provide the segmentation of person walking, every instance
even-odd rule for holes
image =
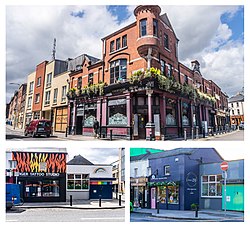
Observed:
[[[97,119],[95,118],[93,125],[94,133],[94,138],[99,138],[99,123]]]

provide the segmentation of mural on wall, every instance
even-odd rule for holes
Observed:
[[[37,172],[58,173],[65,173],[66,171],[66,155],[62,153],[63,154],[56,153],[52,153],[32,152],[33,153],[25,152],[13,152],[12,155],[12,160],[13,160],[17,161],[17,165],[16,167],[17,171],[22,173],[25,172],[33,172],[37,173]]]

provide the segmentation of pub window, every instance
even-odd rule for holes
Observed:
[[[184,83],[188,85],[188,76],[186,75],[184,75],[184,81],[185,79]]]
[[[164,175],[166,176],[170,176],[170,165],[165,165],[164,168]]]
[[[83,122],[84,127],[93,127],[94,121],[96,117],[97,112],[96,109],[96,104],[92,103],[88,103],[90,104],[86,104],[84,110],[84,124]]]
[[[127,59],[119,59],[110,63],[110,84],[115,83],[124,79],[126,79],[127,75]]]
[[[168,35],[164,33],[164,47],[167,49],[169,49],[169,40]]]
[[[94,77],[93,73],[90,73],[88,76],[88,84],[91,85],[93,84],[93,75]]]
[[[153,20],[153,36],[159,37],[158,36],[158,20],[154,19]]]
[[[120,38],[117,38],[116,41],[116,50],[119,50],[121,46],[120,42]]]
[[[179,186],[177,185],[173,185],[175,186],[168,186],[168,204],[179,204]]]
[[[173,67],[170,63],[168,66],[168,77],[174,76],[173,75]]]
[[[84,190],[89,189],[89,174],[67,174],[67,190]]]
[[[190,125],[189,121],[190,113],[190,105],[188,103],[184,102],[183,101],[182,108],[182,122],[183,126],[188,126]]]
[[[77,88],[80,89],[81,89],[82,85],[82,77],[79,77],[77,80]]]
[[[123,125],[127,126],[126,106],[126,100],[124,99],[121,99],[117,100],[110,100],[108,104],[108,124],[110,125],[114,125],[118,126]]]
[[[175,126],[177,122],[176,121],[176,113],[177,113],[176,109],[177,105],[176,107],[176,101],[172,99],[168,99],[166,104],[166,125],[169,126]]]
[[[125,36],[122,36],[122,47],[127,47],[127,35],[123,35]]]
[[[222,175],[220,174],[218,175],[203,175],[201,178],[201,186],[202,188],[201,193],[203,197],[221,197],[222,195],[222,183],[221,185]]]
[[[160,60],[161,66],[161,71],[163,75],[166,75],[166,67],[165,66],[166,62],[164,60]]]
[[[143,19],[141,20],[140,21],[140,37],[147,35],[147,19]]]
[[[114,41],[111,41],[110,44],[110,52],[113,52],[114,50]]]

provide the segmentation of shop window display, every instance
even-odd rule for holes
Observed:
[[[168,186],[168,204],[179,204],[179,186]]]
[[[59,181],[57,180],[44,180],[42,181],[26,181],[25,188],[25,197],[58,197],[60,196],[59,191]]]
[[[166,186],[158,186],[158,196],[159,202],[165,204],[166,202],[167,195],[166,192]]]

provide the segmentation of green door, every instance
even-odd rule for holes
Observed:
[[[244,211],[244,185],[242,184],[227,184],[226,189],[227,198],[226,196],[227,201],[226,204],[226,208],[227,210],[240,211]],[[224,211],[224,187],[223,185],[222,194],[222,208]]]

